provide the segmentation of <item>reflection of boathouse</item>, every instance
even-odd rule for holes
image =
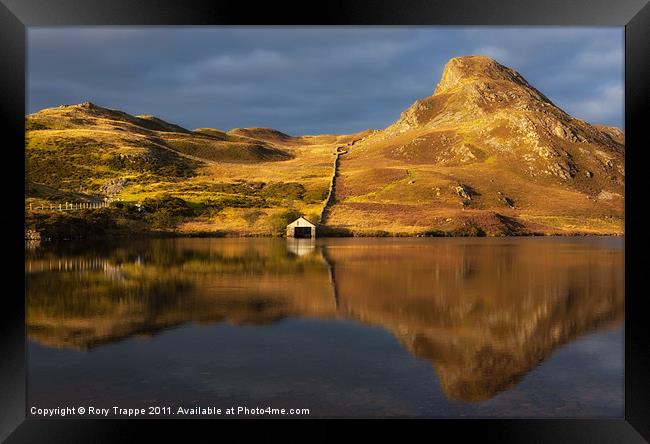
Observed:
[[[316,247],[316,242],[313,237],[308,239],[292,238],[287,238],[287,251],[288,251],[300,257],[314,252]]]
[[[296,238],[316,238],[316,226],[307,220],[303,216],[290,223],[286,228],[286,236]]]

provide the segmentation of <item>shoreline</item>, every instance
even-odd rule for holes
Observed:
[[[53,238],[42,237],[41,239],[25,238],[25,243],[34,242],[65,242],[87,240],[147,239],[202,238],[208,239],[213,238],[266,238],[289,239],[284,235],[221,232],[196,232],[192,233],[172,232],[146,232],[142,233],[110,234],[81,237]],[[389,233],[377,235],[377,233],[355,233],[347,235],[317,236],[316,239],[359,238],[470,238],[501,238],[564,237],[625,237],[625,233],[585,233],[536,233],[501,235],[430,235],[399,233]]]

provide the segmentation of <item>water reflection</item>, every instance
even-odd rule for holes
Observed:
[[[302,256],[314,253],[316,250],[316,238],[310,238],[309,239],[303,238],[287,238],[286,240],[287,250],[293,253],[298,256]]]
[[[186,239],[134,241],[117,244],[68,244],[27,250],[27,323],[29,339],[47,347],[87,350],[135,336],[147,336],[189,322],[205,324],[226,321],[235,325],[267,325],[285,318],[343,319],[388,329],[411,354],[432,363],[446,397],[468,402],[487,400],[512,386],[560,346],[597,329],[622,324],[624,303],[622,239],[338,239],[328,240],[288,239]]]

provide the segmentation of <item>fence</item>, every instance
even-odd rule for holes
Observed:
[[[49,211],[71,211],[87,209],[95,209],[108,207],[111,201],[104,201],[102,202],[69,202],[54,204],[56,203],[34,205],[33,203],[29,203],[29,210],[32,211],[36,210]]]

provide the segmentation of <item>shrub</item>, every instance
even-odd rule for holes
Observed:
[[[390,233],[384,230],[371,230],[363,232],[357,234],[358,236],[363,237],[389,237]]]
[[[481,228],[471,223],[466,223],[450,231],[445,231],[437,229],[432,229],[426,230],[420,233],[420,236],[427,237],[482,237],[486,236],[485,231]]]
[[[163,209],[151,214],[146,216],[147,223],[148,221],[153,229],[169,229],[174,228],[177,224],[179,220],[179,216],[176,215],[171,211],[167,209]]]
[[[435,229],[429,229],[421,233],[421,236],[428,237],[445,237],[450,235],[449,233],[441,230]]]
[[[157,198],[146,198],[143,203],[144,210],[150,213],[154,213],[165,212],[168,216],[179,217],[187,217],[195,215],[195,211],[185,200],[166,194]]]
[[[451,231],[451,236],[458,237],[484,237],[486,234],[483,229],[472,224],[463,224],[463,225]]]
[[[110,203],[109,207],[113,212],[116,216],[121,216],[131,218],[141,218],[142,214],[136,206],[135,204],[124,202],[116,201]]]
[[[46,238],[55,239],[64,239],[83,238],[117,233],[118,229],[114,211],[108,208],[79,211],[78,212],[62,213],[57,212],[51,213],[29,214],[26,219],[26,227],[30,229],[35,229],[43,234]]]
[[[317,187],[319,188],[310,189],[304,193],[303,200],[307,203],[319,203],[323,201],[327,198],[328,192],[328,187]]]
[[[301,213],[294,209],[289,209],[276,214],[275,214],[269,218],[269,224],[274,234],[278,234],[279,235],[284,233],[287,225],[296,219],[301,217]]]

